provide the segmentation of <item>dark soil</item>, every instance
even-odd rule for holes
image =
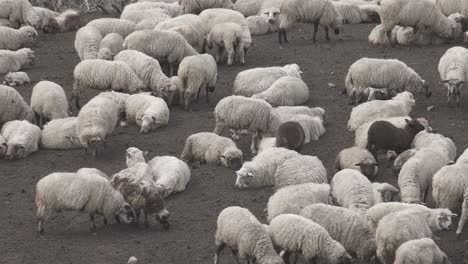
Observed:
[[[309,106],[323,106],[327,112],[327,133],[318,141],[306,146],[301,153],[318,156],[324,163],[332,176],[334,158],[340,150],[353,145],[354,135],[346,130],[346,126],[351,108],[346,102],[346,96],[340,94],[348,67],[355,61],[363,57],[396,58],[405,62],[423,76],[433,88],[433,96],[429,100],[419,94],[413,116],[429,118],[432,127],[445,135],[453,137],[461,153],[468,145],[467,131],[468,99],[462,100],[463,106],[461,110],[445,109],[445,93],[439,84],[437,65],[440,57],[451,45],[431,47],[398,47],[393,49],[369,46],[367,37],[373,25],[347,26],[340,40],[324,41],[324,35],[321,31],[317,45],[312,43],[312,27],[306,24],[288,33],[292,43],[279,47],[276,34],[254,37],[255,44],[248,52],[246,66],[219,66],[219,80],[211,102],[207,105],[202,98],[199,104],[193,104],[194,112],[186,112],[178,108],[171,109],[171,118],[168,126],[150,134],[140,135],[136,127],[118,128],[108,140],[108,145],[103,154],[95,161],[88,160],[82,150],[70,151],[41,150],[24,160],[8,162],[0,160],[0,203],[0,263],[11,264],[15,263],[48,264],[80,263],[113,264],[126,263],[130,256],[135,255],[142,264],[151,263],[171,264],[194,263],[212,263],[214,250],[214,236],[217,215],[225,207],[237,205],[249,208],[261,221],[265,221],[263,210],[272,192],[271,188],[241,191],[234,188],[235,172],[222,167],[202,166],[192,170],[192,179],[185,192],[169,197],[168,207],[171,212],[171,228],[165,231],[155,223],[149,228],[115,224],[103,226],[99,217],[97,233],[91,233],[87,214],[71,212],[59,214],[45,224],[45,235],[39,236],[36,231],[34,194],[37,181],[50,173],[60,171],[74,171],[83,167],[95,167],[110,175],[125,167],[125,149],[132,146],[151,151],[150,157],[158,155],[180,155],[186,138],[195,132],[210,131],[214,128],[213,109],[220,99],[231,94],[233,80],[238,72],[249,68],[282,65],[292,63],[298,63],[304,73],[303,78],[312,90]],[[61,84],[70,96],[73,68],[79,61],[73,46],[75,32],[55,35],[40,35],[36,50],[38,62],[34,67],[26,69],[34,84],[41,80],[49,80]],[[463,264],[464,245],[462,241],[468,239],[468,226],[460,241],[456,239],[454,227],[450,232],[440,233],[438,244],[447,253],[454,264]],[[378,179],[396,184],[396,179],[384,165]],[[251,158],[248,139],[244,138],[239,143],[247,161]],[[33,85],[17,88],[28,102]],[[222,263],[235,263],[227,249],[222,256]],[[99,92],[95,90],[84,91],[84,103]],[[435,112],[427,112],[426,107],[435,105]],[[328,83],[336,84],[336,88],[329,88]]]

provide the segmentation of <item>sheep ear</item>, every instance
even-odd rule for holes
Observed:
[[[143,151],[143,156],[146,157],[148,156],[149,152],[150,151]]]
[[[361,162],[357,163],[356,162],[355,166],[361,166]]]
[[[449,216],[453,217],[457,217],[458,215],[453,213]]]
[[[249,177],[254,177],[254,175],[253,174],[249,172],[247,175]]]
[[[280,257],[283,257],[285,255],[286,251],[284,250],[282,250],[279,254]]]

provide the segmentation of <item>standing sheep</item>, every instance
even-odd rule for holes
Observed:
[[[222,210],[218,216],[215,238],[215,252],[214,263],[219,264],[219,256],[223,249],[227,246],[231,249],[236,262],[249,262],[261,264],[284,264],[283,260],[278,255],[274,248],[267,229],[263,226],[251,212],[247,209],[235,206],[231,206]]]
[[[13,28],[19,28],[21,25],[26,24],[36,27],[39,25],[40,21],[39,17],[34,10],[32,4],[27,0],[0,0],[0,18],[4,19],[8,19],[10,23]]]
[[[112,188],[105,174],[95,169],[82,168],[75,173],[65,173],[61,172],[49,174],[40,180],[36,186],[36,196],[35,201],[37,208],[38,228],[38,232],[43,233],[43,222],[49,219],[49,218],[54,211],[70,210],[73,211],[83,211],[89,213],[90,218],[92,225],[92,230],[97,229],[93,219],[96,213],[104,216],[104,223],[106,224],[107,220],[118,219],[125,223],[129,223],[134,219],[133,210],[129,204],[125,202],[124,198],[119,191]]]
[[[6,159],[10,160],[17,159],[22,159],[37,151],[39,144],[41,136],[41,132],[40,128],[32,124],[25,120],[22,121],[16,120],[14,121],[10,121],[4,124],[1,130],[1,134],[7,142],[7,146]]]
[[[340,206],[362,212],[370,208],[374,203],[374,197],[372,185],[370,181],[362,174],[358,171],[351,169],[345,169],[338,172],[334,175],[330,185],[331,190],[331,194],[334,200]]]
[[[166,103],[163,99],[147,94],[140,94],[131,95],[126,101],[125,106],[126,119],[131,123],[135,123],[141,127],[140,133],[146,133],[152,130],[163,127],[167,125],[169,121],[169,109]]]
[[[27,73],[25,72],[10,72],[5,75],[3,84],[6,85],[13,87],[14,86],[20,86],[31,83],[30,82],[30,79]]]
[[[257,16],[252,16],[246,17],[247,24],[248,24],[251,35],[262,35],[278,31],[279,27],[278,23],[274,23],[272,24],[269,19],[268,16],[260,15],[255,15]],[[276,15],[277,17],[279,14],[278,10]]]
[[[191,13],[194,14],[198,14],[202,12],[203,10],[217,8],[233,9],[234,7],[233,3],[229,0],[199,0],[195,2],[191,0],[178,0],[178,2],[181,7],[181,13],[183,14],[187,14]]]
[[[41,148],[48,149],[59,149],[63,150],[68,149],[74,149],[82,147],[77,135],[77,127],[78,117],[66,117],[68,118],[56,119],[51,121],[46,124],[43,129],[40,144]]]
[[[37,123],[41,127],[49,121],[56,119],[65,118],[69,116],[68,110],[69,108],[66,96],[64,91],[62,87],[54,82],[46,81],[41,81],[34,86],[32,91],[31,100],[31,108],[34,112]]]
[[[24,26],[17,30],[7,27],[0,27],[0,49],[17,50],[21,48],[30,47],[35,43],[38,34],[34,28],[30,26]]]
[[[363,148],[357,147],[352,147],[343,150],[339,152],[335,161],[335,170],[339,171],[343,169],[353,169],[361,172],[362,174],[371,179],[377,175],[378,171],[378,164],[373,155],[367,150]]]
[[[74,44],[75,49],[81,61],[89,59],[97,59],[101,41],[102,41],[103,37],[99,30],[95,27],[91,26],[86,26],[79,29],[76,33]]]
[[[105,36],[111,33],[116,33],[120,35],[124,38],[125,38],[130,34],[135,31],[136,24],[130,21],[121,19],[113,18],[98,18],[100,19],[95,19],[89,22],[86,26],[91,26],[97,28],[102,36]]]
[[[207,132],[202,132],[191,135],[187,138],[184,149],[181,155],[181,159],[188,164],[197,161],[201,163],[216,164],[237,170],[242,166],[243,158],[243,154],[242,152],[231,139]]]
[[[227,65],[230,66],[233,64],[235,58],[237,57],[242,65],[245,65],[245,60],[244,45],[242,37],[242,29],[240,25],[232,22],[227,22],[214,25],[209,33],[207,37],[207,47],[210,49],[214,49],[215,53],[216,61],[218,63],[223,59],[224,51],[226,51],[228,56]]]
[[[34,113],[29,106],[24,100],[22,96],[13,88],[4,85],[0,85],[0,126],[9,121],[16,120],[26,120],[32,122],[34,121]]]
[[[112,60],[113,60],[114,56],[118,53],[123,49],[123,43],[124,39],[119,34],[115,33],[110,33],[103,38],[99,46],[99,50],[97,55],[97,59]]]
[[[392,213],[399,211],[408,210],[406,209],[425,211],[434,210],[427,207],[423,205],[417,204],[413,204],[398,202],[388,202],[384,203],[378,203],[373,206],[367,210],[365,215],[368,224],[370,228],[374,231],[376,230],[380,220],[385,216]]]
[[[430,148],[437,151],[446,156],[452,161],[456,160],[457,153],[457,149],[455,144],[452,139],[453,138],[446,137],[440,134],[436,133],[431,133],[427,131],[420,131],[414,138],[412,145],[413,148],[417,149],[426,148]]]
[[[395,260],[394,264],[451,264],[447,256],[437,245],[431,238],[421,238],[419,239],[410,240],[402,244],[396,251],[395,256]]]
[[[306,84],[302,79],[294,77],[286,76],[280,78],[273,83],[270,88],[260,93],[253,95],[252,98],[265,100],[269,103],[274,107],[279,106],[291,106],[300,105],[306,103],[309,99],[309,89]]]
[[[447,50],[446,52],[441,58],[439,62],[438,69],[442,82],[447,90],[447,106],[449,106],[451,99],[455,99],[457,110],[459,107],[461,94],[465,81],[468,82],[468,49],[461,47],[454,47]]]
[[[176,157],[168,156],[157,156],[147,163],[151,168],[153,179],[156,183],[157,187],[162,191],[163,198],[175,193],[184,191],[191,178],[191,174],[189,166],[184,162]]]
[[[0,74],[5,74],[9,72],[14,72],[18,71],[22,69],[27,65],[32,66],[35,64],[35,56],[34,51],[28,48],[24,48],[16,51],[4,50],[0,50]]]
[[[279,36],[278,34],[279,43],[288,42],[286,31],[293,27],[295,23],[299,22],[308,23],[314,23],[314,28],[313,41],[316,42],[316,33],[317,35],[319,25],[323,27],[326,34],[326,41],[330,40],[329,33],[329,28],[333,30],[336,35],[338,35],[342,26],[343,20],[342,16],[335,8],[330,0],[287,0],[281,2],[281,8],[280,6],[281,13],[279,17],[280,23]]]

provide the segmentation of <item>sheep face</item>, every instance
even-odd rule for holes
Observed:
[[[94,160],[97,156],[104,148],[105,144],[105,140],[102,139],[98,137],[93,137],[87,142],[86,151],[88,154],[90,151],[91,155],[91,158]]]
[[[30,66],[34,66],[36,58],[35,59],[35,55],[34,51],[33,51],[29,49],[24,49],[25,52],[26,50],[26,63],[24,63]]]
[[[220,162],[221,162],[223,166],[236,170],[240,169],[242,165],[243,160],[243,156],[242,152],[238,149],[232,148],[233,149],[228,149],[224,151],[222,155],[220,157]]]
[[[114,56],[110,50],[106,48],[102,48],[104,49],[99,50],[97,57],[99,59],[108,60],[112,60]]]
[[[248,171],[244,168],[239,169],[241,170],[236,171],[237,177],[235,184],[235,187],[240,188],[247,188],[254,177],[254,174]]]
[[[301,78],[301,74],[303,73],[300,69],[299,65],[297,64],[290,64],[283,67],[283,69],[287,72],[288,76],[297,77],[297,78]]]
[[[278,8],[274,7],[266,9],[262,15],[262,16],[266,16],[268,18],[268,22],[271,24],[275,24],[278,20],[280,14],[280,10]]]
[[[20,29],[26,36],[25,46],[33,46],[33,45],[35,42],[38,34],[36,30],[32,27],[31,26],[27,26]]]
[[[26,157],[27,155],[26,147],[24,145],[20,144],[8,144],[6,154],[6,159],[8,160],[21,159]]]
[[[133,147],[131,147],[126,150],[126,163],[127,167],[130,167],[139,162],[145,162],[145,157],[147,156],[148,152],[146,151],[142,151],[137,148]]]
[[[133,222],[135,218],[135,214],[133,209],[128,203],[124,202],[117,207],[114,213],[115,217],[117,222],[121,222],[127,224],[131,223]]]
[[[370,160],[368,161],[363,161],[359,163],[358,163],[355,165],[360,167],[360,169],[361,173],[365,175],[366,177],[371,178],[375,176],[377,174],[378,170],[378,163],[374,161]]]
[[[425,130],[425,128],[419,121],[414,119],[410,120],[409,119],[405,119],[406,123],[406,130],[408,130],[414,135],[415,135],[419,132]]]
[[[438,229],[441,230],[449,230],[450,227],[452,223],[452,217],[456,217],[457,215],[452,213],[450,210],[446,209],[433,209],[438,211],[436,214],[436,222],[435,222]]]

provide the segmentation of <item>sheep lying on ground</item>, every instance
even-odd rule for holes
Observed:
[[[5,85],[14,86],[21,86],[25,84],[29,84],[30,83],[30,79],[26,72],[10,72],[5,75],[3,84]]]
[[[68,149],[74,149],[82,147],[82,146],[78,138],[76,130],[78,121],[77,117],[66,117],[68,118],[56,119],[51,121],[47,123],[44,127],[42,131],[42,135],[40,145],[42,148],[49,149],[59,149],[63,150]]]
[[[373,206],[374,202],[374,197],[372,185],[370,181],[362,174],[358,171],[351,169],[345,169],[338,172],[334,175],[332,180],[330,184],[331,188],[331,194],[337,204],[343,207],[355,210],[361,212],[366,210]]]
[[[309,89],[306,84],[302,79],[294,77],[286,76],[280,78],[273,83],[270,88],[260,93],[253,95],[252,98],[265,100],[269,103],[274,107],[279,106],[291,106],[300,105],[306,103],[309,99]]]
[[[259,15],[255,15],[257,16],[252,16],[246,17],[246,19],[251,35],[262,35],[278,31],[279,27],[278,23],[274,23],[274,24],[270,23],[269,19],[267,16]]]
[[[5,74],[9,72],[14,72],[18,71],[22,69],[27,65],[29,66],[33,66],[35,62],[35,58],[34,51],[28,48],[24,48],[16,51],[4,50],[0,50],[0,74]]]
[[[157,187],[162,191],[162,196],[166,197],[174,193],[180,192],[184,191],[186,187],[190,180],[191,175],[189,166],[184,162],[176,157],[168,156],[157,156],[147,163],[151,168],[153,179],[156,183]]]
[[[36,200],[38,224],[38,232],[43,233],[43,222],[49,219],[52,212],[65,210],[82,211],[89,213],[93,231],[96,227],[94,221],[95,214],[99,214],[104,216],[104,223],[114,218],[126,223],[131,222],[134,217],[133,210],[129,204],[125,201],[121,193],[113,188],[110,184],[105,174],[95,169],[82,168],[75,173],[67,173],[61,172],[49,174],[40,180],[36,186]]]
[[[27,24],[37,28],[40,22],[40,17],[36,13],[31,3],[27,0],[2,0],[0,3],[0,18],[4,19],[8,19],[10,23],[13,28],[19,28],[22,24]]]
[[[126,120],[131,123],[135,123],[141,127],[140,133],[146,133],[155,129],[163,127],[167,125],[169,121],[169,109],[166,103],[163,99],[147,94],[140,94],[131,95],[126,101],[125,106]]]
[[[97,28],[102,36],[105,36],[111,33],[116,33],[120,35],[124,38],[125,38],[130,34],[135,31],[136,24],[130,21],[116,18],[99,18],[91,21],[87,24],[87,26],[91,26]]]
[[[468,82],[468,49],[461,47],[454,47],[447,50],[446,52],[441,58],[439,62],[438,69],[441,79],[447,89],[447,106],[449,106],[451,99],[455,99],[457,109],[459,108],[460,102],[461,92],[464,86],[464,82]]]
[[[198,161],[201,163],[216,164],[237,170],[242,166],[243,158],[242,152],[231,139],[207,132],[202,132],[191,135],[187,139],[180,158],[188,164]]]
[[[223,59],[224,51],[226,51],[228,56],[227,65],[230,66],[233,64],[235,58],[237,57],[242,65],[245,64],[245,60],[244,45],[242,38],[242,29],[240,25],[232,22],[227,22],[214,25],[210,31],[207,37],[207,47],[210,49],[214,49],[215,53],[216,62],[219,63]]]
[[[363,148],[357,147],[352,147],[343,150],[339,152],[335,161],[335,170],[339,171],[343,169],[353,169],[359,171],[364,175],[369,178],[373,178],[377,175],[378,171],[378,164],[372,154],[367,150]]]
[[[421,238],[419,239],[410,240],[402,244],[396,251],[395,256],[395,260],[394,264],[417,263],[432,263],[451,264],[447,256],[437,245],[431,238]]]
[[[76,33],[74,44],[75,49],[81,61],[89,59],[97,59],[98,54],[101,41],[102,41],[103,37],[100,31],[96,27],[90,26],[86,26],[79,29]]]
[[[113,60],[114,56],[118,53],[123,49],[123,43],[124,39],[119,34],[115,33],[110,33],[103,38],[99,46],[99,51],[96,58],[100,59],[109,60]]]
[[[9,121],[18,120],[26,120],[32,122],[34,121],[34,114],[30,107],[24,100],[22,96],[13,88],[4,85],[0,85],[0,126]]]
[[[55,12],[46,8],[38,7],[34,7],[34,10],[40,18],[40,22],[38,28],[42,29],[46,33],[52,33],[73,31],[78,29],[80,25],[81,21],[80,14],[78,10],[68,9],[61,13]]]
[[[34,86],[32,91],[31,100],[31,108],[34,112],[37,124],[41,127],[46,123],[51,120],[65,118],[69,116],[68,110],[69,108],[66,96],[64,91],[62,87],[54,82],[46,81],[41,81]]]
[[[315,183],[328,183],[327,172],[321,160],[314,156],[304,155],[298,155],[300,156],[295,156],[286,160],[280,165],[277,168],[276,172],[274,176],[275,180],[275,188],[279,189],[289,185],[294,185],[312,182]]]
[[[260,264],[284,264],[283,260],[276,252],[274,248],[267,229],[263,226],[251,212],[247,209],[235,206],[225,208],[218,216],[215,238],[215,264],[219,264],[219,256],[223,249],[227,246],[233,251],[234,258],[238,261],[247,262],[251,261]]]
[[[397,197],[399,193],[398,189],[392,185],[387,183],[383,183],[373,182],[372,185],[374,196],[374,204],[391,202],[397,200]]]
[[[0,49],[15,50],[26,47],[31,47],[35,43],[37,35],[38,35],[36,31],[33,27],[29,26],[24,26],[17,30],[7,27],[0,27]]]
[[[376,204],[367,210],[365,215],[368,224],[371,229],[375,231],[381,219],[385,216],[391,213],[395,212],[409,209],[414,210],[419,210],[424,211],[433,210],[423,205],[398,202],[387,202],[385,203],[380,203]]]
[[[40,128],[32,124],[25,120],[21,121],[17,120],[13,120],[15,121],[10,121],[4,124],[1,130],[1,134],[6,141],[7,145],[6,159],[10,160],[17,159],[22,159],[37,151],[39,144],[41,136],[41,132]]]
[[[178,2],[181,7],[181,13],[184,14],[192,13],[193,14],[198,14],[204,10],[209,9],[220,8],[231,9],[235,8],[231,0],[200,0],[196,2],[194,2],[190,0],[179,0]]]

